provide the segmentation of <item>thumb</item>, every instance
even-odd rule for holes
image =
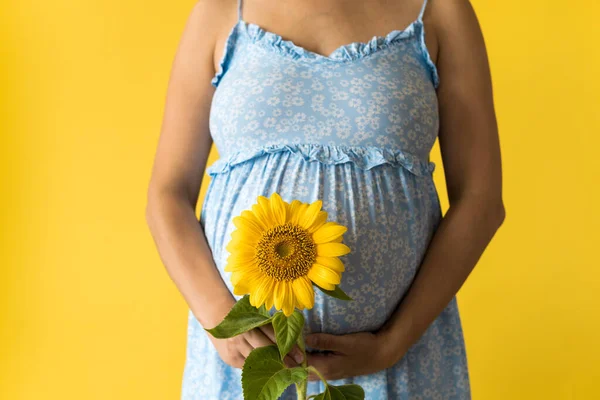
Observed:
[[[306,336],[305,340],[305,344],[313,348],[324,350],[343,350],[345,344],[343,339],[343,335],[338,335],[323,333],[314,333]]]

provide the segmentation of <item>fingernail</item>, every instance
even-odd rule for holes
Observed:
[[[303,357],[302,353],[296,353],[294,356],[294,358],[298,364],[302,363],[303,359]]]

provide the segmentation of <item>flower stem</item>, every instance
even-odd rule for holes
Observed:
[[[298,400],[306,400],[307,383],[308,377],[299,383],[296,383],[297,395]],[[303,332],[301,331],[299,337],[298,335],[297,343],[303,354],[303,360],[301,364],[305,369],[307,366],[306,354],[304,341]]]
[[[307,368],[309,371],[313,371],[316,375],[318,375],[322,382],[327,386],[327,382],[325,378],[323,376],[317,369],[312,366],[310,366]]]

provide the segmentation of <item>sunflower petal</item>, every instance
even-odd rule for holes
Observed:
[[[267,197],[263,196],[258,196],[257,200],[259,205],[263,211],[263,214],[266,219],[267,222],[269,227],[270,227],[276,224],[275,223],[273,215],[271,211],[271,206],[270,201]]]
[[[286,223],[289,219],[290,211],[290,204],[288,202],[284,201],[283,202],[285,208],[286,216]]]
[[[276,281],[273,292],[274,292],[274,305],[277,310],[281,310],[284,298],[285,298],[285,292],[284,281]]]
[[[243,276],[243,272],[239,271],[233,271],[231,274],[230,278],[230,282],[235,286],[236,286]]]
[[[230,281],[235,285],[237,285],[241,279],[242,280],[247,281],[251,289],[253,284],[264,276],[259,270],[258,268],[255,268],[251,270],[243,270],[233,271],[231,275]]]
[[[262,231],[264,232],[268,227],[261,221],[253,211],[249,210],[243,210],[240,215],[252,222]]]
[[[273,192],[271,196],[270,202],[271,208],[271,212],[275,223],[281,225],[285,224],[286,220],[286,208],[284,202],[280,196],[277,192]]]
[[[299,223],[300,219],[305,212],[305,210],[310,206],[306,203],[303,203],[298,201],[298,203],[294,210],[292,211],[292,215],[289,222],[295,225],[299,225]]]
[[[341,279],[341,273],[320,264],[314,263],[311,269],[315,269],[314,273],[320,275],[330,283],[336,285],[340,283]]]
[[[275,280],[271,279],[269,285],[267,289],[267,295],[265,299],[265,305],[267,309],[268,310],[269,310],[273,307],[274,295],[275,284],[276,282]]]
[[[330,242],[343,234],[347,231],[347,227],[346,227],[335,222],[327,222],[314,232],[312,236],[314,242],[318,244]]]
[[[285,289],[285,296],[283,300],[282,309],[287,318],[294,312],[295,298],[294,293],[292,287],[292,283],[289,281],[282,281],[283,285]]]
[[[311,282],[309,278],[305,276],[296,279],[292,282],[292,286],[297,302],[304,308],[312,309],[314,305],[314,290]]]
[[[231,253],[236,253],[247,254],[252,255],[256,253],[256,246],[248,243],[240,239],[233,239],[229,241],[225,249]]]
[[[238,281],[237,283],[233,284],[233,293],[236,295],[241,295],[250,294],[252,291],[254,287],[256,280],[259,275],[258,274],[254,274],[248,279],[243,279]]]
[[[264,275],[260,279],[252,292],[250,296],[250,302],[254,307],[258,308],[264,303],[266,298],[268,295],[268,290],[272,279],[270,276]]]
[[[317,255],[322,256],[326,256],[330,257],[341,256],[350,253],[351,249],[346,245],[342,243],[330,242],[328,243],[317,244]]]
[[[228,245],[236,246],[239,242],[254,247],[256,247],[260,240],[260,238],[254,233],[248,230],[243,230],[237,229],[232,232]]]
[[[314,263],[307,275],[309,279],[322,288],[326,290],[334,290],[336,285],[328,281],[321,275],[319,273],[318,269],[314,267]]]
[[[246,294],[250,293],[250,291],[248,287],[243,285],[242,283],[239,284],[234,286],[233,289],[233,294],[237,295],[242,296]]]
[[[231,241],[239,241],[237,240],[243,241],[249,244],[253,244],[254,245],[258,243],[261,237],[254,232],[246,229],[235,229],[230,233]]]
[[[296,215],[302,203],[297,199],[295,199],[288,205],[287,222],[293,222],[295,221],[292,221],[296,219]]]
[[[250,251],[245,248],[235,248],[234,251],[230,252],[230,257],[232,257],[232,260],[236,262],[243,262],[246,260],[252,260],[256,259],[256,251]]]
[[[254,257],[248,257],[244,255],[245,254],[238,252],[234,252],[236,253],[231,253],[227,258],[227,264],[231,263],[243,265],[248,266],[256,262],[256,258]]]
[[[315,261],[315,263],[325,266],[335,271],[340,272],[344,272],[345,268],[344,264],[340,259],[336,257],[316,256]]]
[[[240,215],[233,217],[232,220],[233,224],[239,229],[245,230],[249,230],[250,231],[256,235],[262,235],[262,230],[252,221],[247,218]]]
[[[319,199],[309,205],[306,209],[303,214],[301,214],[299,219],[298,224],[305,229],[309,229],[317,217],[318,214],[321,209],[323,201]]]
[[[260,204],[253,204],[252,207],[252,211],[256,218],[260,221],[261,225],[265,227],[265,231],[273,225],[270,218],[268,214],[267,213],[266,215],[264,210]]]
[[[224,270],[226,272],[234,272],[238,271],[253,272],[258,271],[258,268],[255,262],[255,260],[252,260],[247,263],[241,263],[229,262],[225,265]]]
[[[307,230],[309,233],[313,233],[323,226],[326,222],[328,215],[327,211],[321,210],[317,215],[317,216],[315,220],[312,224]]]

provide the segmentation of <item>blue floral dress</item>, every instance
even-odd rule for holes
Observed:
[[[385,36],[341,46],[327,56],[309,51],[278,35],[242,19],[240,0],[237,23],[233,26],[226,41],[220,68],[212,80],[215,91],[210,114],[210,132],[221,157],[206,169],[211,179],[202,207],[200,219],[215,262],[226,285],[233,291],[229,273],[224,271],[228,254],[225,248],[235,227],[232,218],[251,206],[260,194],[268,197],[276,190],[288,203],[297,198],[305,203],[321,199],[329,220],[349,227],[343,240],[353,251],[341,258],[346,267],[340,286],[353,300],[338,300],[315,290],[315,307],[303,312],[306,321],[304,334],[319,332],[338,334],[377,330],[388,320],[411,285],[442,216],[438,195],[432,177],[435,166],[428,158],[438,134],[437,71],[425,45],[422,17],[426,1],[417,19],[405,29],[394,30]],[[372,374],[331,381],[335,385],[354,383],[364,388],[367,400],[471,399],[465,348],[457,303],[455,296],[422,336],[393,367]],[[182,400],[242,400],[241,371],[224,363],[196,318],[189,312],[187,351],[182,388]],[[325,389],[321,381],[309,381],[307,395],[320,393]],[[296,400],[296,387],[292,384],[279,399]]]

